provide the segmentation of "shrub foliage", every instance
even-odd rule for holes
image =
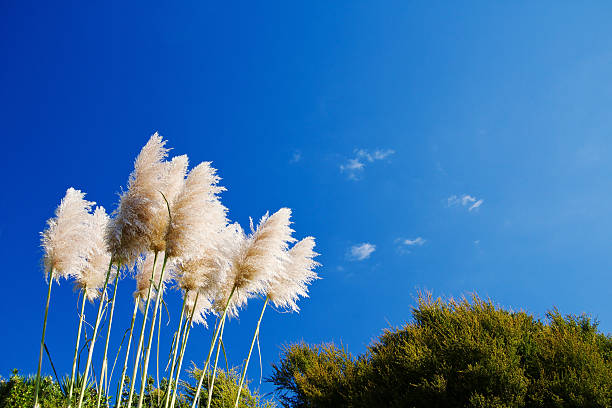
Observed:
[[[22,377],[15,369],[9,380],[0,380],[0,408],[32,408],[34,401],[35,381],[34,377]],[[239,378],[235,369],[226,371],[218,369],[210,407],[216,408],[225,407],[233,407],[238,391],[238,384]],[[39,397],[41,408],[68,408],[67,391],[63,384],[59,384],[50,377],[44,377],[41,382],[41,391]],[[190,381],[180,381],[179,392],[177,396],[177,402],[175,406],[181,408],[190,408],[201,371],[194,368],[190,373]],[[164,394],[167,384],[166,379],[161,380],[159,389],[155,387],[154,377],[149,377],[146,387],[143,406],[147,407],[160,408],[164,407]],[[274,402],[263,400],[258,393],[252,392],[245,386],[242,390],[240,399],[239,408],[275,408]],[[96,388],[88,387],[86,392],[83,406],[87,408],[95,408],[97,399]],[[207,406],[208,388],[205,380],[203,390],[197,407],[203,408]],[[125,391],[122,397],[122,407],[127,406],[129,392]],[[135,394],[133,398],[133,408],[137,404],[139,395]],[[77,396],[73,396],[72,406],[75,406]],[[110,406],[116,405],[111,402]],[[102,406],[106,406],[103,402]]]
[[[417,305],[412,311],[412,321],[403,327],[386,330],[368,349],[365,355],[353,357],[344,348],[330,344],[315,346],[296,344],[284,347],[279,364],[273,364],[273,374],[269,380],[276,386],[280,402],[287,407],[572,407],[612,407],[612,337],[598,331],[597,322],[586,316],[563,316],[556,309],[548,313],[543,321],[523,312],[514,312],[495,306],[491,301],[478,298],[445,301],[426,295],[419,297]]]

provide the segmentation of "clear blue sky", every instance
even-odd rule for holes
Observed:
[[[39,234],[68,186],[83,189],[90,198],[112,211],[139,149],[156,130],[168,139],[176,154],[189,154],[192,164],[213,160],[228,190],[222,197],[232,219],[246,225],[247,219],[284,206],[293,208],[296,236],[315,235],[322,267],[300,314],[268,313],[264,319],[261,338],[264,377],[283,343],[337,341],[359,354],[383,328],[407,321],[418,289],[430,289],[435,295],[458,296],[474,291],[508,308],[522,309],[541,317],[555,305],[564,313],[591,313],[606,333],[612,331],[611,215],[612,189],[612,6],[591,1],[588,8],[572,2],[383,2],[270,2],[266,4],[203,2],[57,4],[4,1],[0,15],[0,123],[4,151],[0,235],[3,276],[0,293],[2,323],[0,375],[8,376],[12,367],[35,373],[46,289],[40,264]],[[47,341],[59,372],[69,372],[77,321],[76,297],[69,282],[53,287]],[[237,365],[244,356],[262,302],[255,301],[225,330],[230,361]],[[111,350],[116,350],[121,332],[129,326],[133,280],[121,281]],[[199,327],[190,340],[187,358],[202,364],[210,333]],[[181,306],[175,292],[169,302],[172,320],[164,332],[167,344]],[[252,364],[250,377],[258,377],[258,363]]]

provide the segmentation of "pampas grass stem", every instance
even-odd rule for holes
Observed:
[[[89,372],[91,365],[94,349],[95,343],[104,305],[106,291],[112,268],[113,260],[111,259],[109,263],[108,269],[103,287],[102,289],[98,311],[90,346],[88,355],[88,359],[86,365],[83,378],[83,384],[81,388],[80,393],[79,399],[78,408],[81,408],[83,403],[84,395],[86,391]]]
[[[139,341],[135,357],[134,367],[133,372],[128,400],[128,408],[130,408],[132,404],[132,400],[135,388],[136,377],[138,370],[138,365],[143,344],[144,340],[144,335],[146,327],[146,323],[150,301],[151,290],[152,290],[156,262],[158,254],[157,250],[154,254],[154,258],[151,276],[151,281],[148,290],[145,308],[143,316],[143,321],[141,329]]]
[[[187,291],[184,296],[183,305],[181,314],[179,322],[179,326],[176,333],[176,338],[172,353],[170,371],[165,399],[164,408],[168,408],[170,400],[170,394],[175,366],[176,361],[179,342],[181,335],[182,328],[185,312],[187,305],[187,297],[189,292]]]
[[[48,277],[49,281],[48,290],[46,301],[45,311],[44,315],[43,326],[41,341],[39,356],[38,366],[36,378],[35,395],[34,408],[38,408],[38,397],[40,386],[40,377],[42,362],[46,329],[47,320],[50,301],[51,290],[53,279],[53,270],[51,269]]]
[[[140,300],[140,296],[137,296],[135,300],[134,309],[130,327],[129,332],[128,344],[127,344],[125,360],[121,375],[120,380],[118,387],[118,391],[116,399],[116,407],[120,408],[121,404],[121,398],[123,390],[124,382],[128,364],[131,343],[133,335],[133,329],[138,309],[138,305]]]
[[[194,398],[191,408],[196,408],[197,401],[199,397],[204,378],[209,364],[212,353],[221,329],[221,325],[220,323],[215,332],[208,354],[207,359],[203,368],[202,372]],[[230,304],[231,299],[235,292],[237,286],[234,286],[229,296],[222,314],[221,321],[224,321]]]
[[[78,352],[79,347],[80,343],[80,339],[84,317],[84,313],[85,305],[87,298],[87,290],[83,289],[82,305],[81,306],[79,322],[76,341],[75,350],[73,361],[69,392],[68,401],[70,407],[72,403],[72,398],[74,387],[74,382],[76,373]]]
[[[225,321],[225,317],[221,323],[221,330],[217,344],[217,348],[212,378],[209,387],[207,406],[207,408],[210,408],[213,392],[216,375],[218,360],[223,336]]]
[[[160,384],[159,365],[159,356],[160,342],[160,338],[162,322],[162,317],[163,313],[159,313],[159,317],[158,326],[159,328],[157,334],[157,341],[156,360],[157,390],[161,390]],[[160,395],[158,392],[158,400],[157,404],[159,407],[160,403]]]
[[[163,283],[165,268],[167,262],[168,256],[164,254],[164,258],[158,286],[157,291],[156,301],[153,309],[153,313],[150,332],[145,356],[143,369],[142,376],[139,399],[137,408],[141,408],[144,400],[144,393],[147,380],[148,367],[153,336],[154,334],[157,314],[163,293]]]
[[[239,385],[238,391],[234,407],[237,408],[239,404],[241,391],[245,381],[247,370],[256,339],[259,333],[260,327],[261,322],[268,302],[270,297],[266,297],[254,334],[250,348],[243,370]]]
[[[102,368],[100,376],[100,386],[101,392],[98,393],[97,404],[97,408],[100,408],[102,393],[103,388],[104,390],[104,384],[108,382],[107,380],[108,376],[108,363],[107,359],[108,349],[113,318],[114,313],[114,309],[116,297],[119,278],[119,268],[118,268],[114,283],[113,296],[111,303],[106,339],[103,357]],[[108,406],[108,399],[107,404]]]
[[[195,302],[186,325],[181,345],[178,362],[176,370],[176,376],[175,383],[173,388],[171,401],[170,408],[174,408],[181,369],[185,351],[192,323],[192,322],[199,296],[199,290],[196,294]]]

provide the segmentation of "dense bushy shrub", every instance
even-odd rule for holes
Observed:
[[[19,375],[17,370],[13,370],[11,377],[7,380],[0,379],[0,408],[16,408],[33,407],[34,403],[35,385],[35,377],[26,377]],[[41,381],[41,387],[39,395],[39,402],[43,408],[66,408],[66,403],[65,391],[58,382],[53,381],[51,377],[44,377]],[[86,391],[83,406],[87,408],[96,408],[96,390],[89,386]]]
[[[226,371],[217,369],[217,372],[213,389],[211,408],[219,408],[234,407],[238,390],[238,385],[240,378],[236,370],[232,369]],[[276,406],[271,402],[262,400],[260,396],[255,392],[251,393],[245,383],[242,389],[240,399],[239,408],[273,408]],[[201,374],[201,370],[193,369],[189,373],[194,382],[182,383],[183,399],[191,402],[195,393],[196,386]],[[198,405],[201,407],[207,407],[207,398],[209,390],[208,386],[208,382],[204,380],[200,399]]]
[[[34,401],[35,378],[19,376],[16,370],[8,381],[0,380],[0,408],[32,408]],[[237,395],[239,378],[234,368],[227,372],[218,369],[211,404],[212,408],[233,407]],[[42,408],[64,408],[68,406],[66,399],[66,393],[62,386],[48,377],[44,377],[41,383],[41,389],[39,400]],[[145,390],[145,395],[143,399],[143,406],[157,408],[164,407],[164,393],[167,383],[165,378],[160,383],[160,389],[156,388],[152,377],[149,377]],[[180,392],[177,396],[176,408],[190,408],[197,383],[195,380],[199,379],[200,370],[194,370],[190,372],[191,381],[181,381]],[[275,408],[272,402],[265,401],[256,393],[250,392],[247,386],[243,386],[239,408]],[[95,408],[97,399],[96,389],[89,387],[86,393],[83,406],[87,408]],[[198,407],[206,407],[208,392],[207,381],[205,381]],[[122,406],[127,406],[128,391],[123,393]],[[138,404],[138,393],[133,398],[133,408]],[[71,406],[75,407],[76,396]]]
[[[563,316],[556,310],[548,312],[545,322],[523,312],[513,312],[497,307],[490,301],[484,301],[475,296],[472,301],[434,300],[429,296],[422,296],[412,311],[413,321],[403,327],[386,330],[364,355],[356,358],[334,345],[313,346],[298,344],[286,347],[278,364],[273,365],[273,375],[269,380],[276,385],[281,402],[286,406],[303,407],[612,407],[612,338],[597,331],[597,323],[587,316]]]

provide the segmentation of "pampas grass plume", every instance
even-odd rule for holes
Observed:
[[[286,259],[286,252],[290,243],[296,241],[292,236],[293,231],[290,227],[291,210],[287,208],[282,208],[271,216],[264,215],[255,229],[247,240],[247,244],[243,255],[236,264],[237,272],[235,285],[239,289],[247,289],[253,292],[261,293],[265,292],[265,287],[272,278],[274,271],[278,269],[278,265]]]
[[[174,157],[170,162],[165,162],[163,187],[158,191],[157,197],[162,206],[155,206],[155,214],[151,220],[151,241],[149,249],[152,251],[166,251],[166,236],[170,221],[170,210],[173,206],[178,194],[183,190],[188,164],[188,159],[187,155]]]
[[[44,253],[43,259],[45,274],[52,270],[54,279],[73,277],[78,276],[86,264],[86,258],[90,228],[90,215],[91,207],[96,203],[84,200],[85,193],[70,187],[55,212],[55,216],[47,221],[47,229],[41,233],[41,242]]]
[[[177,257],[190,258],[198,255],[203,251],[216,246],[214,239],[220,233],[227,223],[226,214],[227,210],[219,201],[218,194],[226,189],[217,185],[220,179],[216,174],[216,170],[210,166],[210,162],[203,162],[190,171],[182,189],[178,194],[172,206],[172,217],[166,237],[168,257]]]
[[[229,239],[234,242],[227,246],[232,253],[228,254],[231,261],[231,267],[229,271],[229,277],[222,287],[214,305],[217,312],[221,312],[226,305],[231,292],[236,288],[230,300],[227,314],[231,317],[237,315],[237,310],[245,304],[250,296],[258,294],[265,295],[267,288],[275,273],[288,258],[287,251],[289,243],[296,241],[292,236],[293,231],[290,227],[291,210],[287,208],[282,208],[270,216],[266,213],[261,219],[257,227],[251,226],[252,233],[247,237],[239,226],[229,231]]]
[[[314,253],[315,241],[313,237],[307,237],[295,244],[288,252],[289,257],[284,267],[280,269],[273,279],[268,290],[268,296],[275,306],[292,310],[298,312],[299,308],[296,303],[299,297],[308,297],[308,285],[314,280],[319,278],[313,270],[316,267],[321,265],[312,259],[320,254]]]
[[[208,326],[206,320],[206,316],[211,311],[212,305],[209,299],[206,294],[200,293],[198,297],[197,291],[192,291],[187,293],[186,304],[188,310],[193,310],[192,324],[202,324],[206,329]],[[197,297],[197,303],[195,302]]]
[[[105,239],[105,232],[109,219],[108,215],[103,207],[97,207],[94,212],[89,218],[89,231],[87,241],[89,246],[85,264],[83,268],[76,276],[75,288],[87,291],[86,294],[88,300],[92,301],[99,297],[101,289],[105,283],[107,269],[110,262],[111,256],[107,249]]]
[[[140,254],[150,249],[153,242],[156,218],[166,210],[166,206],[160,193],[164,188],[166,184],[168,168],[164,160],[169,152],[165,146],[166,142],[155,132],[136,158],[133,171],[129,176],[127,190],[121,194],[115,218],[110,221],[106,233],[106,242],[114,261],[126,265],[133,265]]]
[[[158,254],[153,277],[152,278],[153,264],[155,257],[150,251],[143,256],[139,257],[135,265],[136,273],[135,277],[136,281],[136,290],[133,294],[134,298],[139,298],[142,307],[147,298],[148,291],[151,284],[151,279],[153,279],[154,285],[152,288],[150,298],[155,299],[156,293],[155,289],[159,282],[161,276],[164,254],[163,252]],[[171,261],[167,261],[164,273],[164,280],[161,284],[165,284],[172,280],[174,275],[174,266]]]

